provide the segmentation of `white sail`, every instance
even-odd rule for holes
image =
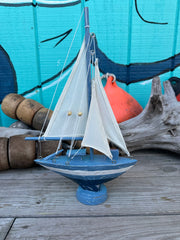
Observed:
[[[70,76],[69,77],[62,93],[56,106],[50,121],[46,130],[43,137],[83,137],[84,135],[88,112],[87,88],[87,76],[86,55],[86,51],[85,42],[84,40],[76,61]]]
[[[93,80],[92,83],[92,92],[91,101],[88,118],[85,132],[83,140],[81,144],[82,147],[90,147],[97,150],[101,152],[110,158],[112,158],[112,155],[110,150],[108,141],[105,130],[103,125],[103,121],[99,106],[98,106],[96,86],[97,83]]]
[[[97,61],[96,60],[95,69],[95,80],[92,86],[92,96],[88,119],[84,138],[82,142],[82,146],[91,147],[96,149],[106,155],[111,159],[112,157],[109,146],[108,141],[109,140],[124,151],[128,156],[129,154],[125,142],[119,127],[116,120],[109,102],[101,82],[99,70]]]

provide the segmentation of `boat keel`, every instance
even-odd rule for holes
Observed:
[[[107,197],[107,189],[105,185],[103,184],[102,183],[99,187],[99,191],[92,191],[83,189],[80,185],[78,188],[76,194],[77,200],[83,204],[88,205],[97,205],[101,204],[106,201]]]

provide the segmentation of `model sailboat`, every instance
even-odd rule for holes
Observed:
[[[104,202],[107,197],[107,191],[103,183],[111,180],[119,176],[124,173],[136,163],[136,160],[120,157],[118,149],[110,149],[110,141],[114,144],[128,155],[129,155],[126,145],[112,110],[101,82],[100,72],[98,66],[98,59],[95,59],[95,74],[94,79],[91,79],[90,69],[91,61],[90,42],[92,38],[89,33],[88,8],[85,8],[85,37],[78,56],[72,71],[56,106],[48,126],[43,136],[38,138],[27,138],[33,140],[60,140],[60,146],[63,140],[71,140],[70,149],[61,149],[47,157],[34,160],[39,164],[68,178],[79,184],[77,192],[77,197],[79,201],[85,204],[95,205]],[[78,140],[82,142],[80,149],[73,149],[74,142]],[[90,148],[90,153],[85,152],[87,148]],[[95,154],[94,149],[97,150]]]

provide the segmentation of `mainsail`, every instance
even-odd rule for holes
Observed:
[[[108,139],[124,151],[128,156],[129,154],[125,142],[112,110],[105,92],[102,85],[98,66],[98,62],[96,59],[95,68],[95,80],[93,80],[92,89],[92,94],[91,101],[88,118],[85,132],[84,137],[82,142],[82,146],[90,147],[96,149],[112,159],[112,155],[109,148]]]
[[[50,121],[46,130],[43,137],[83,137],[86,125],[88,112],[87,81],[86,53],[85,41],[83,41],[78,57],[75,63],[72,71],[69,77],[62,93],[56,106]]]

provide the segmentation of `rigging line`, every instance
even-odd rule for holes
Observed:
[[[74,159],[74,158],[79,152],[82,148],[82,145],[75,153],[71,158],[71,160]]]
[[[63,139],[59,140],[58,145],[56,151],[56,155],[57,153],[60,148],[62,143],[62,140]]]
[[[48,116],[50,112],[50,110],[54,101],[55,97],[60,81],[62,75],[64,71],[65,66],[70,53],[70,51],[72,47],[75,37],[79,28],[80,23],[84,12],[83,10],[81,13],[80,19],[79,19],[77,27],[76,27],[74,35],[69,48],[67,54],[66,58],[65,59],[61,73],[59,77],[59,79],[57,83],[56,88],[51,101],[50,105],[48,109],[48,111],[46,115],[45,120],[41,129],[40,134],[41,135],[43,131],[48,118]]]

